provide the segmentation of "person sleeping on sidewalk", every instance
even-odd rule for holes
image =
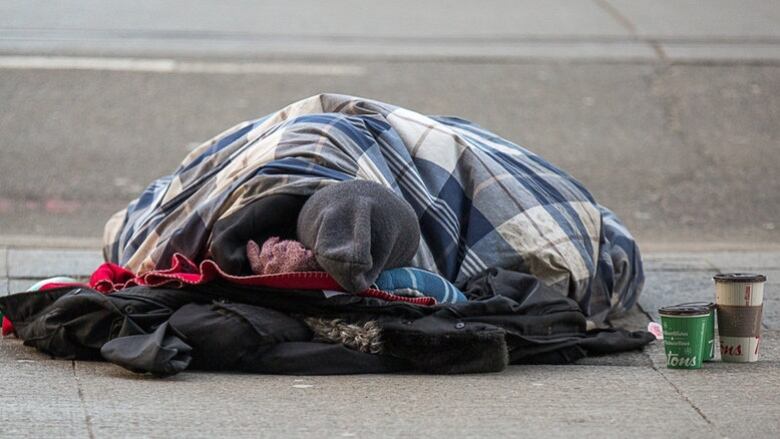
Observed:
[[[86,285],[56,285],[42,293],[22,293],[0,299],[0,307],[25,343],[55,356],[76,359],[105,359],[133,371],[169,375],[188,369],[235,370],[264,373],[380,373],[398,371],[438,373],[494,372],[509,364],[573,362],[586,355],[613,353],[642,347],[655,338],[647,332],[596,328],[635,305],[644,281],[641,256],[633,238],[611,211],[599,205],[580,183],[534,153],[460,118],[427,116],[386,103],[341,95],[323,94],[302,100],[263,118],[239,124],[192,151],[172,174],[158,179],[105,225],[105,262]]]

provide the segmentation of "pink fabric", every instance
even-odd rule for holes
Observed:
[[[90,278],[88,286],[96,290],[102,293],[107,294],[136,285],[155,287],[165,286],[179,288],[187,284],[194,285],[203,284],[216,279],[223,279],[239,285],[262,286],[284,289],[325,290],[343,291],[334,279],[324,271],[291,272],[248,276],[236,276],[224,273],[213,260],[205,260],[198,264],[177,253],[172,257],[171,268],[151,271],[141,275],[137,275],[121,266],[111,263],[104,263],[95,270]],[[369,288],[356,296],[379,298],[391,302],[405,302],[423,306],[431,306],[436,304],[435,299],[430,297],[408,297],[400,296],[373,288]],[[39,291],[62,287],[87,286],[79,283],[51,283],[42,286]],[[4,336],[14,332],[13,323],[4,315],[0,331]]]
[[[226,273],[212,260],[206,259],[198,264],[177,253],[173,255],[170,268],[152,271],[137,275],[115,264],[105,263],[95,271],[90,279],[90,287],[104,293],[109,293],[135,285],[144,285],[152,287],[166,287],[179,288],[185,285],[194,285],[203,284],[216,279],[222,279],[235,284],[251,286],[262,286],[283,289],[308,290],[326,290],[343,291],[336,281],[324,271],[283,273],[263,275],[237,276]],[[404,297],[373,288],[370,288],[355,295],[365,297],[374,297],[389,301],[400,301],[425,306],[431,306],[437,304],[433,297]]]
[[[300,242],[292,240],[282,240],[278,237],[271,237],[264,242],[261,249],[257,243],[251,240],[247,244],[247,254],[253,273],[261,275],[296,272],[323,271],[317,263],[312,251],[304,247]]]

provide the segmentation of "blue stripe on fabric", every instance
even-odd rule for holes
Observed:
[[[208,157],[220,151],[245,135],[257,125],[257,121],[253,123],[250,123],[234,132],[229,134],[222,138],[209,148],[190,162],[189,164],[177,172],[177,174],[183,173],[195,167]],[[264,120],[265,118],[259,120]]]
[[[456,303],[461,300],[458,296],[459,290],[456,289],[455,286],[450,283],[447,283],[446,286],[450,295],[450,302],[452,303]]]
[[[454,212],[459,213],[459,221],[462,240],[469,245],[473,245],[494,230],[494,227],[487,218],[479,209],[474,206],[471,198],[467,196],[459,181],[454,176],[449,179],[440,192],[439,197],[445,200]]]
[[[450,288],[448,284],[439,279],[440,286],[438,287],[440,288],[445,292],[441,301],[443,303],[448,303],[452,302],[454,298],[452,297],[451,296],[450,292]]]
[[[495,229],[488,219],[473,205],[471,200],[463,189],[458,179],[454,175],[450,177],[436,196],[447,204],[452,212],[457,215],[458,232],[457,249],[456,253],[451,256],[455,261],[448,261],[447,265],[455,272],[460,271],[468,248],[481,240]]]
[[[479,125],[467,120],[452,116],[436,116],[431,118],[436,121],[441,122],[449,126],[472,134],[478,138],[488,140],[493,143],[499,144],[518,151],[525,154],[534,155],[534,153],[523,147],[482,128]],[[470,138],[477,140],[472,137]]]
[[[413,160],[414,167],[418,170],[424,184],[432,193],[438,193],[441,189],[451,177],[451,173],[447,172],[444,168],[433,162],[419,157],[414,157]]]
[[[583,197],[588,201],[595,204],[595,200],[592,195],[578,180],[567,174],[563,171],[540,157],[535,155],[529,155],[528,158],[537,164],[550,171],[564,178],[566,182],[572,184],[579,191],[576,195]],[[577,201],[583,201],[578,199],[577,199]]]
[[[521,183],[529,181],[534,184],[523,184],[538,201],[540,205],[548,212],[563,230],[567,237],[579,236],[583,239],[571,241],[580,254],[583,261],[591,274],[595,272],[595,267],[592,259],[593,249],[589,234],[577,213],[557,189],[544,179],[537,176],[527,165],[515,160],[503,153],[496,151],[484,151],[501,163],[505,169],[517,171],[511,174]],[[564,210],[569,218],[565,217],[559,208]],[[575,227],[579,235],[575,235]],[[581,244],[577,244],[578,240]]]
[[[412,288],[416,290],[421,291],[420,290],[415,273],[411,270],[407,269],[403,269],[403,273],[404,273],[409,277],[409,281]]]
[[[462,258],[461,270],[463,275],[467,278],[471,277],[488,268],[488,267],[474,251],[471,247],[464,249],[464,254]],[[505,245],[504,249],[509,246],[500,234],[494,233],[493,235],[495,240],[501,240]],[[498,247],[496,246],[494,248],[497,252]]]
[[[405,198],[414,206],[418,216],[428,212],[439,221],[442,227],[447,231],[455,242],[459,233],[457,217],[451,210],[444,201],[432,195],[428,188],[422,180],[419,174],[414,171],[414,167],[408,162],[403,161],[392,149],[387,151],[385,158],[390,165],[392,170],[396,173],[400,188],[405,194]]]
[[[333,122],[332,126],[343,134],[363,151],[366,151],[376,144],[373,138],[362,125],[362,119],[355,117],[340,117]]]
[[[126,226],[120,234],[118,240],[124,248],[124,242],[125,242],[138,231],[137,226],[146,223],[150,216],[158,212],[154,209],[160,203],[174,176],[170,175],[158,179],[151,183],[144,191],[139,198],[128,204],[125,222]],[[146,237],[147,233],[142,235]]]
[[[361,118],[364,122],[366,127],[373,133],[379,136],[390,130],[391,130],[392,126],[388,123],[375,117],[365,116]]]
[[[457,275],[457,242],[442,228],[431,210],[426,210],[419,219],[421,231],[430,249],[439,272],[449,279],[455,279]],[[452,252],[456,252],[453,257]]]
[[[431,233],[425,237],[427,241],[430,237],[444,253],[449,252],[445,249],[452,247],[456,250],[460,234],[457,217],[442,200],[432,196],[418,174],[415,173],[410,163],[411,158],[404,147],[402,153],[391,147],[386,149],[384,156],[396,176],[400,188],[404,197],[412,206],[419,216],[423,233]],[[454,279],[456,274],[454,261],[446,261],[447,257],[443,254],[444,260],[440,258],[436,262],[440,272],[446,272],[448,277]],[[392,146],[392,142],[384,144]],[[445,245],[448,240],[450,245]],[[436,244],[431,248],[436,248]]]
[[[307,161],[291,157],[284,158],[272,161],[256,170],[252,175],[283,175],[287,174],[308,176],[313,177],[321,177],[340,181],[351,180],[355,178],[354,176],[323,166]]]
[[[435,298],[438,303],[454,303],[467,301],[466,296],[452,284],[441,276],[418,268],[408,268],[404,267],[382,271],[375,283],[377,287],[383,290],[389,291],[406,288],[415,290],[426,296]]]
[[[364,127],[364,119],[360,117],[337,114],[318,113],[316,114],[305,115],[294,118],[296,123],[309,123],[325,125],[337,131],[342,134],[364,152],[376,144],[373,138],[370,134],[368,129]]]
[[[568,202],[573,201],[585,201],[580,198],[572,200],[562,194],[558,189],[545,179],[538,176],[536,172],[522,162],[475,139],[467,139],[471,144],[497,161],[508,171],[536,198],[539,203],[554,219],[570,239],[574,236],[575,227],[582,238],[579,244],[574,240],[571,241],[577,249],[591,274],[595,272],[595,265],[592,259],[593,247],[589,234],[583,224],[579,215]],[[569,182],[582,191],[581,195],[588,201],[593,202],[592,196],[570,176],[546,161],[529,152],[527,156],[535,164],[539,165],[562,178],[565,183]],[[515,145],[503,139],[498,138],[502,144]],[[564,210],[568,218],[564,217],[560,209]],[[528,180],[531,184],[526,184]]]

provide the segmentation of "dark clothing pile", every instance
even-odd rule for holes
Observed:
[[[10,319],[23,342],[55,357],[86,360],[105,359],[130,370],[163,376],[175,374],[185,369],[238,371],[285,374],[339,374],[411,371],[433,373],[497,372],[512,364],[568,364],[590,354],[606,354],[640,348],[655,339],[650,333],[610,329],[586,332],[586,319],[576,302],[545,286],[530,275],[491,268],[458,287],[470,298],[466,303],[425,306],[325,291],[249,287],[222,281],[176,289],[135,286],[107,295],[86,287],[66,287],[43,291],[22,293],[0,298],[0,308]],[[363,352],[333,340],[323,340],[307,322],[311,316],[351,323],[359,330],[372,321],[379,330],[367,335],[377,338],[378,353]],[[353,337],[367,336],[358,332]]]

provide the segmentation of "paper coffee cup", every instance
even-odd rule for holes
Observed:
[[[715,340],[715,323],[716,307],[715,303],[702,301],[703,302],[689,302],[678,305],[681,306],[702,306],[708,308],[710,312],[705,329],[705,335],[704,350],[702,356],[702,360],[706,362],[714,360],[716,347]]]
[[[683,305],[675,305],[659,309],[664,339],[664,345],[668,368],[697,369],[701,368],[704,357],[709,355],[707,343],[707,324],[712,313],[709,307],[705,306]]]
[[[721,359],[728,362],[754,362],[758,360],[762,317],[764,283],[766,279],[765,275],[749,273],[725,273],[715,275],[716,298],[718,329],[720,343]]]

